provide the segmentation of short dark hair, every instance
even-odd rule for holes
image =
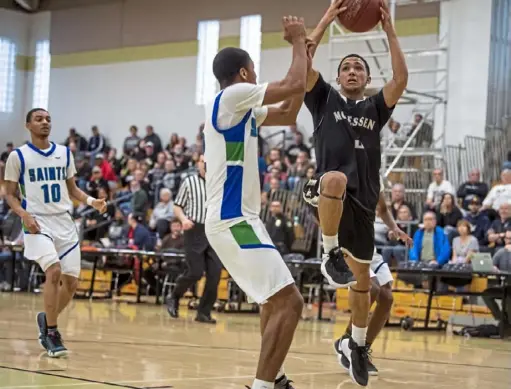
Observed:
[[[26,115],[26,123],[29,123],[31,121],[33,113],[37,112],[38,111],[43,111],[48,113],[48,111],[46,109],[42,108],[32,108]]]
[[[347,58],[352,58],[354,57],[359,59],[364,63],[368,76],[370,76],[370,68],[366,60],[361,56],[357,54],[348,54],[350,55],[346,55],[340,62],[338,68],[338,75],[340,72],[340,70],[343,63]]]
[[[247,67],[251,60],[250,56],[246,51],[239,48],[228,47],[219,51],[215,57],[213,63],[213,72],[218,82],[222,85],[231,84],[241,69]]]

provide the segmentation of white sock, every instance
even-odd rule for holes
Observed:
[[[360,328],[352,324],[352,337],[355,342],[360,347],[362,347],[366,345],[366,339],[367,327],[363,328]]]
[[[251,388],[252,389],[274,389],[274,382],[268,382],[257,379],[255,379]]]
[[[281,377],[285,375],[284,369],[285,368],[281,367],[278,372],[276,377],[276,381],[281,378]]]
[[[322,235],[323,244],[324,252],[328,253],[333,249],[337,247],[338,247],[338,236],[337,234],[333,236],[330,236]]]

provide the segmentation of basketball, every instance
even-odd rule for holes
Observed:
[[[338,19],[341,25],[353,32],[367,32],[374,28],[381,20],[381,14],[380,10],[381,4],[381,0],[345,0],[342,5],[343,7],[347,7],[346,11],[339,15]]]

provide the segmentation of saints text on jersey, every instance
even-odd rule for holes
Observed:
[[[54,181],[67,180],[67,167],[46,167],[42,168],[40,167],[38,168],[32,168],[28,169],[29,178],[30,182],[50,181]]]
[[[369,130],[373,130],[376,123],[375,121],[364,117],[358,117],[348,116],[342,111],[336,111],[335,110],[334,115],[336,122],[338,122],[342,120],[346,120],[353,127],[362,127]]]

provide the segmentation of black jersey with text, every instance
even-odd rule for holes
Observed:
[[[314,128],[314,140],[318,173],[325,173],[329,171],[341,171],[347,176],[347,193],[361,204],[367,211],[374,213],[379,195],[381,158],[380,141],[380,132],[390,117],[393,109],[386,106],[382,91],[373,96],[359,101],[349,100],[338,92],[319,75],[319,79],[312,90],[305,95],[304,101],[313,118]]]

